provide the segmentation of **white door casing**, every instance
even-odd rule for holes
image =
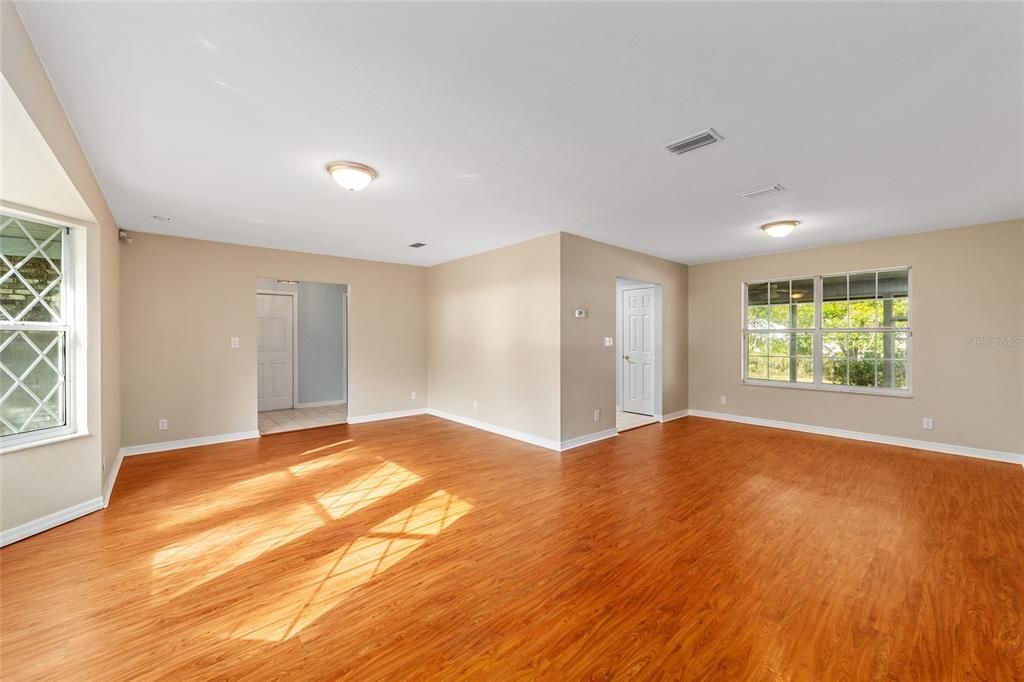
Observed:
[[[623,289],[622,294],[622,391],[622,411],[650,415],[654,415],[655,405],[656,350],[655,345],[655,291],[653,287]]]
[[[293,296],[287,295],[257,293],[257,391],[259,411],[287,409],[294,407],[294,340],[293,329],[294,321]]]

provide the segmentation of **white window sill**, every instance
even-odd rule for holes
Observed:
[[[852,394],[899,398],[914,398],[911,390],[882,389],[827,385],[807,383],[773,382],[775,381],[742,379],[743,385],[777,388]]]
[[[43,447],[59,443],[89,436],[91,434],[87,431],[73,431],[61,428],[59,433],[54,433],[46,434],[38,439],[23,441],[9,445],[0,444],[0,454],[6,454],[39,447]]]

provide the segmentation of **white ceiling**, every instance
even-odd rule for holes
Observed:
[[[18,7],[121,227],[311,252],[428,265],[561,230],[690,263],[1024,216],[1024,3],[443,3],[138,3],[18,2]],[[325,172],[325,163],[340,159],[365,162],[379,169],[380,179],[360,194],[342,191]],[[661,146],[711,125],[726,140],[677,158]],[[804,224],[786,240],[771,240],[757,229],[763,221],[793,217]],[[752,200],[737,197],[742,190],[773,183],[787,187],[783,194]],[[155,222],[153,214],[173,216],[171,223]]]

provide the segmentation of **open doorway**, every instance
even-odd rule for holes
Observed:
[[[619,432],[658,422],[661,412],[661,284],[621,278],[616,278],[617,346],[622,351],[618,354],[616,372],[616,427]]]
[[[348,285],[261,278],[256,282],[256,315],[257,395],[258,427],[261,435],[339,424],[347,421],[348,381]]]

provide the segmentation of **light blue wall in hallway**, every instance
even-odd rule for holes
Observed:
[[[298,286],[298,379],[300,403],[310,403],[346,400],[346,346],[347,337],[346,320],[347,294],[345,285],[300,282]]]

